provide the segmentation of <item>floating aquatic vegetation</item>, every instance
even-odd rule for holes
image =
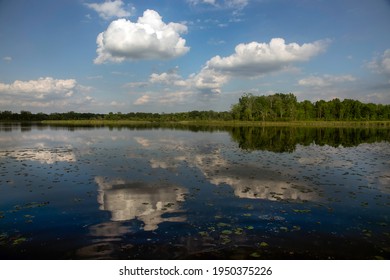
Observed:
[[[13,238],[12,243],[12,245],[16,246],[21,244],[27,241],[27,238],[22,236],[18,237]]]
[[[0,236],[0,246],[6,245],[9,237],[8,238],[8,234],[4,233],[1,233]]]
[[[229,227],[232,225],[225,223],[221,222],[217,224],[217,227]]]
[[[300,231],[301,229],[301,227],[299,226],[294,225],[291,231]]]
[[[13,207],[14,209],[10,211],[20,211],[25,209],[29,209],[43,207],[49,204],[49,202],[31,202],[21,205],[16,205]]]
[[[225,235],[221,234],[223,235],[220,235],[221,244],[224,245],[225,245],[232,242],[232,241],[229,236]]]
[[[270,245],[268,243],[263,241],[264,242],[259,243],[259,247],[267,247]]]
[[[309,213],[312,211],[309,209],[293,209],[293,212],[298,213]]]

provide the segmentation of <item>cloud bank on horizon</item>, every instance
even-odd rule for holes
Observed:
[[[95,1],[54,1],[44,0],[33,6],[26,0],[0,4],[0,38],[7,38],[0,47],[0,110],[29,110],[34,112],[77,111],[103,112],[124,111],[173,112],[195,110],[228,110],[244,92],[267,95],[277,92],[293,92],[300,99],[315,101],[322,99],[347,98],[376,103],[390,103],[390,39],[385,26],[390,24],[390,5],[385,1],[375,0],[369,5],[364,1],[343,0],[311,3],[303,1],[215,0],[160,1],[133,1],[117,0]],[[18,23],[14,17],[6,16],[17,12],[24,14],[24,20]],[[42,11],[43,6],[50,10],[49,14]],[[29,24],[33,19],[36,24]]]

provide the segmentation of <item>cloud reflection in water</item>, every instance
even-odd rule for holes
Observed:
[[[111,221],[124,221],[137,219],[143,222],[145,231],[152,231],[157,229],[159,224],[163,222],[183,222],[187,219],[182,214],[180,203],[185,200],[186,189],[176,186],[162,183],[158,183],[153,184],[145,182],[126,182],[121,179],[114,179],[107,181],[102,177],[97,176],[95,180],[99,187],[98,202],[100,206],[100,210],[110,211],[112,216]],[[166,214],[176,214],[172,217],[162,217]],[[180,215],[175,215],[180,213]]]

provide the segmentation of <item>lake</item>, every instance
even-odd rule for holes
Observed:
[[[149,125],[114,127],[70,127],[24,124],[4,124],[0,125],[0,259],[390,259],[390,128],[359,128],[250,127],[167,126]]]

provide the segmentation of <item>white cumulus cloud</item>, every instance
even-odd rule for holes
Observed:
[[[268,43],[262,43],[254,42],[247,44],[240,44],[236,46],[234,54],[226,57],[215,56],[206,62],[199,71],[191,74],[187,77],[182,77],[178,72],[178,67],[166,72],[151,74],[149,78],[149,85],[163,85],[165,91],[177,94],[179,100],[190,96],[194,93],[211,94],[221,94],[223,86],[233,79],[242,78],[251,78],[263,76],[267,74],[293,68],[290,66],[295,62],[302,62],[307,61],[325,50],[329,42],[328,40],[318,41],[300,45],[296,43],[286,44],[283,38],[274,38]],[[341,76],[342,77],[330,76],[319,77],[314,80],[303,80],[301,83],[317,82],[319,84],[331,83],[345,81],[355,79],[351,75]],[[144,97],[141,98],[135,102],[144,104]],[[149,102],[150,98],[145,100]],[[171,100],[175,98],[168,98]]]
[[[136,105],[141,105],[149,103],[151,100],[151,99],[150,95],[144,95],[142,96],[136,100],[133,104]]]
[[[355,77],[351,75],[342,75],[338,76],[332,75],[324,75],[322,76],[310,76],[302,79],[298,81],[298,84],[302,86],[317,87],[322,87],[331,86],[338,83],[351,82],[356,81]]]
[[[150,75],[149,82],[156,84],[170,85],[183,87],[188,86],[188,85],[187,81],[182,78],[177,72],[178,71],[178,67],[175,68],[167,72],[159,73],[161,74],[153,73]]]
[[[161,74],[153,73],[150,77],[149,82],[155,84],[159,84],[178,87],[183,87],[189,90],[195,90],[199,92],[206,93],[219,93],[221,92],[220,88],[228,81],[228,77],[211,69],[206,67],[197,73],[192,73],[189,77],[185,79],[177,73],[177,67],[173,70],[167,72],[159,73]]]
[[[116,17],[120,18],[123,17],[127,17],[131,16],[131,12],[124,9],[124,4],[122,0],[116,0],[112,1],[106,1],[102,3],[87,3],[86,6],[94,10],[98,13],[100,17],[106,20]],[[131,8],[132,11],[135,8]]]
[[[191,75],[189,79],[190,84],[199,91],[203,93],[213,93],[217,94],[221,93],[221,87],[228,82],[229,78],[228,76],[220,73],[212,69],[210,69],[206,67],[204,67],[199,73]]]
[[[233,76],[254,77],[283,70],[289,67],[291,63],[308,61],[308,60],[324,51],[329,43],[329,40],[322,40],[311,43],[307,43],[300,45],[296,43],[292,43],[286,44],[284,39],[280,38],[274,38],[268,43],[253,42],[248,44],[240,44],[236,46],[235,53],[227,57],[215,56],[207,62],[207,67],[226,74]]]
[[[35,109],[40,110],[44,108],[52,110],[58,110],[63,111],[70,104],[77,106],[93,102],[93,98],[87,95],[91,88],[80,85],[75,79],[57,79],[50,77],[42,77],[38,79],[26,81],[16,80],[11,83],[0,83],[0,105],[13,110],[17,110],[24,109],[31,110]]]
[[[43,78],[42,77],[37,80],[23,81],[17,80],[10,84],[0,83],[0,93],[17,94],[29,94],[29,96],[39,99],[41,99],[50,94],[62,94],[66,96],[71,96],[73,92],[77,85],[76,79],[65,79],[67,80],[59,79],[55,79],[51,77],[47,77]]]
[[[143,14],[143,16],[138,18],[137,22],[133,22],[125,19],[119,19],[114,21],[108,26],[107,30],[99,34],[97,38],[97,57],[94,61],[97,65],[109,61],[118,63],[128,59],[132,60],[151,59],[169,59],[181,56],[187,53],[190,49],[185,45],[187,41],[179,35],[187,32],[187,27],[183,24],[171,22],[167,24],[162,21],[162,17],[154,10],[146,10]]]

